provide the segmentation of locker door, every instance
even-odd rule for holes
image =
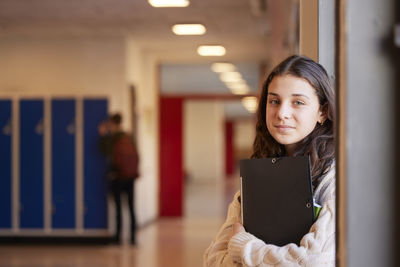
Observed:
[[[84,222],[84,228],[91,229],[107,229],[107,185],[106,176],[107,164],[106,159],[100,152],[98,143],[99,141],[98,127],[99,123],[107,117],[107,100],[84,100],[84,118],[83,122],[84,126],[84,203],[85,207]]]
[[[43,213],[43,206],[44,202],[43,197],[43,142],[44,127],[43,122],[44,108],[42,100],[21,100],[20,105],[20,205],[20,228],[43,228],[44,224]]]
[[[0,228],[11,228],[11,209],[11,194],[12,190],[11,185],[11,160],[12,156],[11,151],[11,100],[0,100],[0,167],[1,172],[0,179]]]
[[[52,117],[51,121],[52,129],[52,140],[51,144],[52,150],[52,228],[58,229],[75,228],[75,100],[56,100],[51,102]]]

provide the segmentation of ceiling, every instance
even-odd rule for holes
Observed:
[[[164,94],[177,94],[181,95],[188,94],[204,94],[208,95],[223,94],[230,94],[229,88],[219,79],[219,74],[212,71],[210,64],[202,63],[204,64],[162,64],[160,74],[161,72],[161,92]],[[256,94],[259,88],[259,66],[255,63],[242,63],[244,62],[235,64],[236,69],[241,75],[243,79],[249,87],[249,94]]]
[[[0,0],[0,41],[5,38],[47,38],[91,36],[96,37],[129,37],[141,46],[142,51],[150,53],[160,62],[164,73],[163,90],[182,91],[193,93],[206,92],[229,93],[227,87],[222,84],[215,73],[211,71],[208,64],[218,61],[233,62],[249,84],[253,92],[258,90],[258,83],[261,65],[269,68],[297,49],[297,18],[298,0],[190,0],[190,5],[185,8],[154,8],[145,0]],[[203,36],[177,36],[172,33],[171,26],[177,23],[203,23],[208,31]],[[226,55],[222,57],[201,57],[196,52],[197,47],[203,44],[221,44],[227,49]]]
[[[297,0],[190,0],[190,5],[185,8],[154,8],[145,0],[0,0],[0,37],[15,36],[30,36],[34,37],[49,36],[130,36],[138,43],[142,44],[145,49],[154,53],[164,62],[207,62],[215,59],[200,57],[196,52],[197,46],[201,44],[222,44],[227,48],[227,54],[220,60],[249,61],[268,61],[272,54],[284,54],[292,51],[296,41],[295,37]],[[176,23],[203,23],[208,30],[204,36],[177,36],[172,33],[171,26]]]

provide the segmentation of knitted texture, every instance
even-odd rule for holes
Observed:
[[[204,266],[308,266],[335,266],[335,169],[332,165],[330,170],[323,178],[314,193],[315,200],[323,205],[318,218],[307,234],[303,236],[299,246],[295,244],[288,244],[284,246],[277,246],[265,243],[251,234],[246,232],[240,232],[232,236],[233,223],[241,222],[241,209],[239,200],[240,192],[236,193],[232,202],[229,207],[227,217],[215,239],[207,249],[204,255]]]

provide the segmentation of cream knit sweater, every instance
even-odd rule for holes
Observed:
[[[318,218],[312,226],[307,234],[303,236],[299,246],[295,244],[289,244],[281,247],[265,243],[251,234],[246,232],[240,232],[232,237],[232,227],[234,223],[241,222],[241,209],[239,200],[240,192],[236,193],[233,201],[229,207],[227,218],[216,237],[204,254],[204,266],[308,266],[318,267],[323,266],[335,266],[335,169],[333,164],[330,170],[323,178],[314,193],[317,203],[323,204]]]

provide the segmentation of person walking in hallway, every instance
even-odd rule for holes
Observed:
[[[113,240],[117,244],[121,242],[122,212],[121,198],[124,194],[126,196],[129,208],[130,220],[131,224],[130,231],[130,243],[136,245],[136,221],[134,207],[134,181],[139,176],[138,167],[139,159],[136,147],[132,139],[132,137],[123,131],[121,126],[122,118],[121,114],[117,113],[112,115],[105,121],[100,124],[98,128],[100,136],[100,148],[103,154],[107,156],[108,164],[108,170],[107,175],[109,183],[109,189],[115,203],[116,215],[116,231]]]

